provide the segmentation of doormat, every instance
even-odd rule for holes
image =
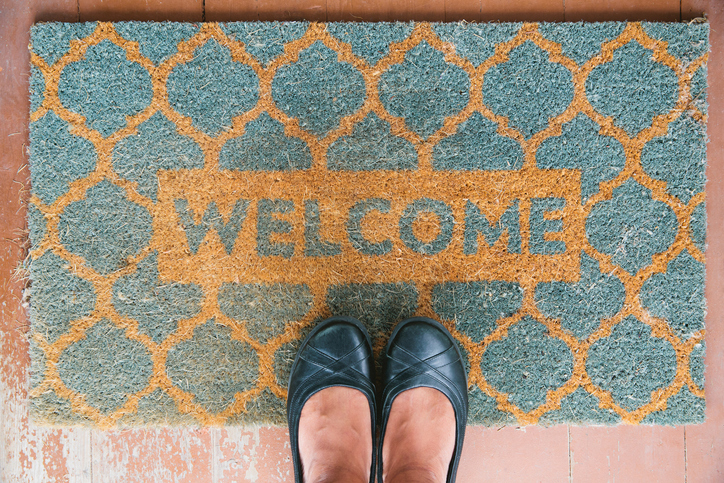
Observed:
[[[31,413],[37,423],[107,428],[146,425],[285,424],[285,398],[290,366],[300,342],[317,322],[332,315],[353,316],[367,324],[378,355],[396,322],[415,314],[440,319],[459,341],[469,371],[470,425],[689,424],[704,420],[706,81],[709,25],[653,23],[149,23],[35,24],[31,35],[30,120],[30,293]]]

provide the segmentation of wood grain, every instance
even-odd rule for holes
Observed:
[[[203,20],[203,0],[157,0],[153,1],[145,0],[78,0],[78,9],[81,21],[119,21],[126,20],[149,21],[184,21],[197,22]]]
[[[507,2],[496,0],[482,0],[481,11],[481,21],[564,21],[564,0],[521,0],[513,2]]]
[[[445,21],[445,2],[438,0],[397,0],[332,0],[328,5],[328,16],[331,21],[392,21],[396,20],[403,21],[415,20],[420,21]]]
[[[652,21],[664,21],[675,22],[680,20],[680,0],[565,0],[565,21],[609,21],[620,20],[639,21],[643,20]]]
[[[24,283],[15,273],[18,265],[25,255],[25,203],[27,199],[29,175],[26,156],[29,101],[28,90],[29,66],[29,29],[32,22],[47,20],[78,21],[77,2],[69,1],[3,2],[0,18],[0,43],[3,47],[0,59],[0,84],[2,91],[0,98],[0,166],[0,450],[0,481],[16,482],[35,481],[39,482],[90,481],[90,432],[76,429],[54,430],[30,427],[28,419],[27,394],[29,357],[26,336],[28,321],[22,302]]]
[[[262,0],[249,1],[227,0],[205,0],[205,20],[210,21],[269,21],[273,20],[286,21],[298,20],[321,21],[326,21],[326,0],[290,0],[284,1]]]
[[[710,0],[685,0],[681,0],[681,21],[688,21],[697,18],[704,17],[705,12],[716,15],[715,11],[717,7],[721,9],[721,2],[717,3],[716,0],[711,0],[713,3],[712,8],[710,8]]]
[[[707,193],[708,241],[707,258],[706,299],[708,303],[706,345],[706,395],[707,403],[706,424],[686,427],[687,475],[689,483],[724,481],[724,232],[724,145],[724,49],[724,3],[717,0],[712,0],[706,10],[711,25],[710,34],[711,49],[708,67],[709,101],[708,142]],[[687,16],[700,17],[703,2],[692,1],[687,4]]]

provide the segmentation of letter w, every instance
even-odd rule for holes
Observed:
[[[188,243],[192,254],[196,254],[207,233],[211,229],[216,230],[228,254],[232,253],[238,234],[244,222],[249,204],[248,200],[240,199],[236,202],[227,223],[224,222],[215,202],[209,204],[199,224],[194,223],[194,215],[188,206],[188,201],[184,199],[175,199],[175,208],[186,234]]]

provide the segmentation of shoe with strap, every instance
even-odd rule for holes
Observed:
[[[382,455],[383,443],[392,403],[399,394],[406,390],[421,387],[428,387],[436,389],[443,393],[451,403],[455,414],[456,436],[454,453],[448,468],[446,483],[454,483],[462,449],[467,418],[468,406],[467,378],[465,368],[455,340],[447,329],[437,321],[423,317],[414,317],[400,322],[394,330],[386,347],[383,359],[382,383],[383,387],[380,406],[381,424],[378,448],[378,481],[383,482],[383,466]]]
[[[303,471],[299,448],[299,422],[304,404],[316,393],[329,387],[342,386],[359,390],[368,398],[370,409],[372,442],[373,440],[372,461],[370,472],[370,483],[374,483],[375,455],[374,447],[376,415],[375,388],[373,382],[373,357],[370,337],[363,325],[355,318],[338,316],[327,319],[319,323],[303,341],[292,365],[288,388],[287,405],[287,414],[295,478],[296,483],[303,483]]]

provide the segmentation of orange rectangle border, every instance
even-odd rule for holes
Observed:
[[[159,171],[158,202],[154,211],[154,246],[160,247],[158,257],[160,275],[165,279],[208,286],[228,282],[259,283],[308,283],[312,280],[326,284],[411,282],[430,283],[449,281],[496,280],[535,282],[579,280],[580,251],[586,231],[581,201],[580,170],[543,170],[526,168],[519,171],[441,171],[437,172],[397,171],[336,172],[320,169],[268,172],[197,170]],[[498,225],[495,240],[474,229],[471,213],[494,229],[497,222],[514,219],[517,204],[518,234],[513,223]],[[535,229],[531,230],[531,205],[544,198],[560,198],[557,210],[538,212]],[[541,254],[540,245],[558,241],[565,249]],[[191,227],[197,231],[196,250],[192,249],[186,231]],[[179,213],[186,209],[186,228]],[[509,210],[512,218],[500,218]],[[223,228],[223,239],[216,227]],[[537,237],[533,247],[531,236]]]

